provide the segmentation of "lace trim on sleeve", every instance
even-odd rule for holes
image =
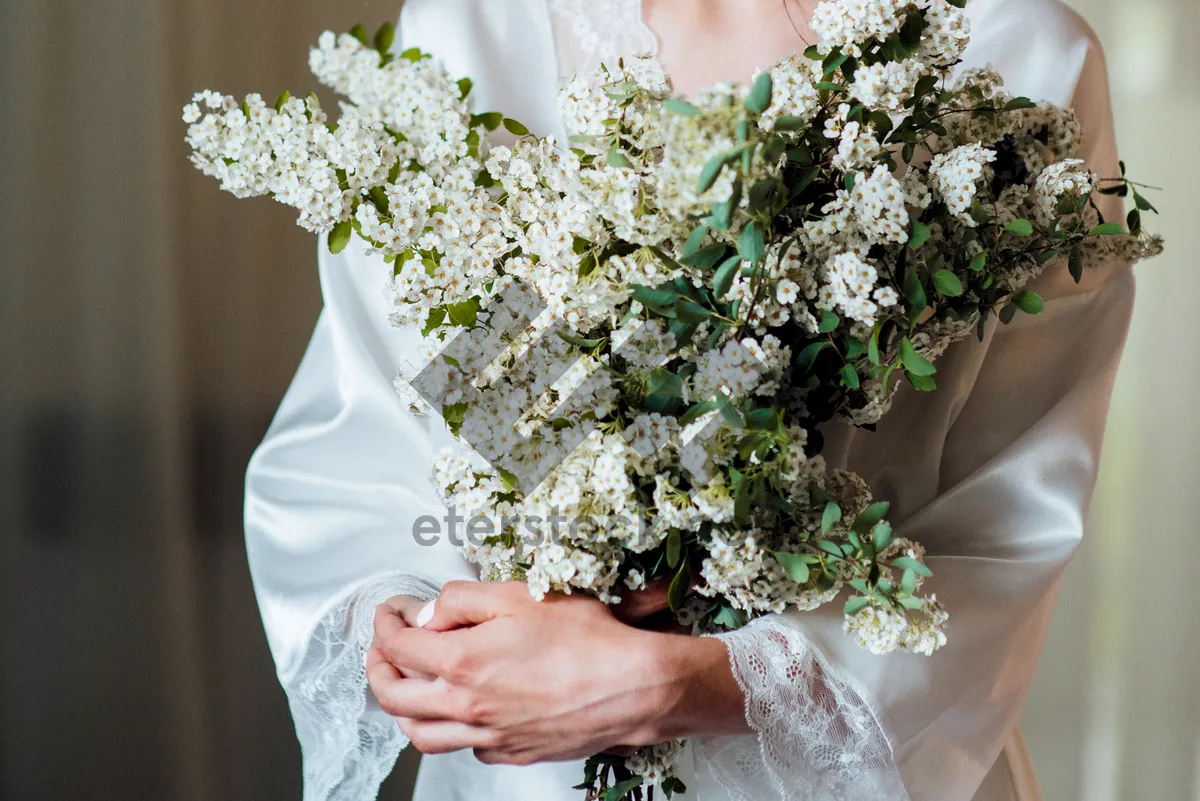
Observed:
[[[301,665],[285,686],[303,755],[304,801],[361,801],[375,798],[384,779],[391,771],[400,752],[408,743],[394,720],[379,708],[368,688],[364,668],[365,653],[372,641],[374,608],[395,595],[412,595],[428,601],[436,597],[438,588],[424,579],[408,574],[386,574],[359,585],[330,608],[314,629]]]
[[[908,799],[886,735],[865,700],[830,665],[794,624],[777,616],[756,619],[743,629],[717,636],[727,645],[734,674],[746,697],[746,718],[758,737],[708,737],[697,742],[697,764],[730,794],[733,801],[904,801]]]

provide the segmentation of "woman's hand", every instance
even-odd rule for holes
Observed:
[[[427,602],[415,596],[393,596],[376,608],[373,624],[374,634],[371,650],[378,649],[382,645],[379,634],[380,630],[404,626],[412,627],[419,626],[418,620],[421,610],[427,606]],[[433,677],[406,669],[402,674],[405,678],[419,678],[432,679]]]
[[[407,626],[402,615],[383,613],[376,617],[377,647],[368,652],[366,674],[383,709],[396,717],[403,731],[423,753],[442,753],[471,747],[482,762],[497,764],[525,764],[582,758],[612,748],[641,746],[694,735],[746,732],[742,694],[731,672],[725,646],[718,640],[639,630],[619,621],[604,604],[586,596],[553,595],[538,603],[522,583],[451,582],[444,588],[423,628]]]

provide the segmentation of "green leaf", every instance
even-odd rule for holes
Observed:
[[[635,284],[633,291],[633,299],[649,307],[657,308],[673,306],[676,300],[682,296],[677,290],[668,285],[653,288]]]
[[[739,610],[728,606],[723,606],[713,620],[714,624],[731,629],[739,629],[746,625],[747,619],[745,614]],[[666,783],[663,784],[664,791],[666,791]]]
[[[606,161],[608,165],[617,168],[623,168],[630,169],[634,166],[632,162],[623,152],[616,147],[609,149],[606,155]]]
[[[732,402],[729,401],[728,397],[722,396],[720,399],[720,411],[723,418],[731,425],[740,427],[745,423],[741,414]]]
[[[774,555],[776,560],[796,583],[803,585],[808,583],[811,574],[810,567],[812,557],[777,551]]]
[[[901,288],[905,298],[913,308],[914,313],[924,309],[928,303],[926,292],[914,266],[910,265],[904,271]]]
[[[840,52],[840,48],[835,48],[824,58],[822,66],[823,74],[827,76],[837,71],[846,61],[850,55]]]
[[[817,548],[831,555],[840,559],[844,556],[841,548],[835,543],[824,539],[818,540],[813,543]]]
[[[1037,104],[1027,97],[1014,97],[1005,104],[1004,109],[1009,111],[1016,110],[1035,108]]]
[[[904,337],[900,344],[900,358],[907,372],[920,376],[929,376],[934,374],[936,370],[933,364],[917,352],[908,337]]]
[[[891,564],[895,567],[906,570],[910,569],[921,576],[930,577],[933,575],[931,570],[921,562],[908,556],[902,556],[893,560]]]
[[[883,111],[876,111],[869,114],[869,119],[875,130],[877,138],[881,138],[893,130],[894,125],[889,114]]]
[[[836,524],[842,520],[842,511],[840,507],[837,503],[831,501],[826,506],[822,514],[821,533],[825,534]]]
[[[374,39],[374,45],[377,51],[381,53],[386,53],[390,51],[395,39],[395,26],[389,22],[385,22],[380,27],[376,33]]]
[[[450,319],[455,325],[469,328],[474,327],[477,321],[480,306],[477,297],[470,300],[450,305],[447,308]]]
[[[468,155],[473,158],[478,156],[481,138],[477,129],[469,131],[465,141],[468,146]]]
[[[690,588],[690,571],[687,558],[682,558],[679,567],[668,588],[668,603],[672,611],[676,611],[683,606]]]
[[[765,243],[763,233],[757,222],[751,222],[743,230],[738,239],[737,246],[739,255],[746,261],[757,264],[762,260],[765,254]]]
[[[1069,273],[1075,282],[1079,283],[1082,279],[1084,268],[1081,251],[1076,247],[1070,254],[1069,259]]]
[[[908,247],[913,250],[918,250],[931,238],[931,232],[928,226],[919,221],[913,221],[912,232],[908,243]]]
[[[513,119],[505,117],[503,120],[503,127],[510,133],[517,136],[524,136],[530,133],[529,129],[521,123]]]
[[[501,479],[501,482],[507,492],[515,492],[519,487],[519,482],[517,476],[502,467],[495,467]]]
[[[958,297],[963,294],[964,289],[960,279],[955,273],[945,269],[939,269],[934,273],[932,278],[935,288],[942,294],[948,297]]]
[[[808,124],[803,118],[789,115],[784,115],[775,121],[775,130],[788,132],[800,130]]]
[[[854,596],[847,600],[843,610],[844,616],[853,616],[866,607],[869,602],[868,598],[861,596]]]
[[[968,268],[974,272],[979,272],[983,270],[987,263],[989,253],[985,250],[978,253],[973,257]]]
[[[425,327],[422,331],[422,336],[428,336],[434,330],[441,326],[445,321],[447,314],[445,309],[438,307],[430,310]]]
[[[744,102],[745,109],[754,114],[762,114],[770,106],[772,93],[772,80],[770,72],[763,72],[756,79]]]
[[[750,481],[742,474],[735,470],[731,470],[731,482],[734,489],[734,515],[735,521],[740,523],[747,518],[749,511],[751,498],[750,493]]]
[[[1005,228],[1005,230],[1018,236],[1027,237],[1033,235],[1033,226],[1031,222],[1025,219],[1016,219],[1009,223]]]
[[[911,386],[918,391],[925,392],[933,392],[936,388],[936,382],[932,376],[918,376],[906,371],[905,376]]]
[[[1035,292],[1031,291],[1020,291],[1013,295],[1011,299],[1011,303],[1021,310],[1028,314],[1034,315],[1042,313],[1046,307],[1043,298]]]
[[[559,330],[558,336],[565,341],[569,343],[588,350],[596,349],[606,341],[604,338],[581,338]]]
[[[470,123],[471,127],[484,126],[487,131],[494,131],[502,124],[504,117],[502,113],[498,112],[487,112],[470,117]]]
[[[675,309],[678,319],[685,322],[694,323],[702,322],[712,317],[714,313],[707,308],[689,299],[681,299],[675,303]]]
[[[650,394],[666,398],[678,398],[682,397],[683,380],[677,375],[666,369],[660,367],[651,371],[648,377],[647,387]]]
[[[702,169],[699,180],[698,190],[703,193],[712,188],[727,162],[727,154],[722,153],[713,157],[706,163]]]
[[[738,255],[730,257],[718,267],[713,280],[713,295],[718,300],[724,297],[729,290],[743,259]]]
[[[457,437],[461,428],[465,421],[465,417],[469,406],[465,403],[457,403],[459,404],[445,405],[442,406],[442,416],[452,434]]]
[[[789,189],[789,198],[794,201],[799,198],[804,192],[816,179],[820,173],[820,166],[812,166],[803,172],[798,181]]]
[[[685,243],[682,254],[685,259],[696,253],[704,243],[710,229],[707,224],[701,224],[695,229],[691,233]]]
[[[350,29],[349,33],[363,45],[369,47],[370,45],[367,32],[365,28],[362,24],[356,24]]]
[[[870,505],[856,517],[851,528],[860,534],[864,534],[883,519],[886,515],[890,507],[889,502],[877,502]]]
[[[472,90],[473,86],[473,82],[469,77],[465,77],[456,82],[460,92],[460,99],[466,99]]]
[[[727,246],[722,243],[713,243],[702,248],[695,253],[681,259],[682,263],[690,266],[694,266],[703,269],[709,269],[713,267],[722,260],[727,250]]]
[[[881,552],[889,546],[894,538],[893,528],[888,523],[880,521],[875,527],[872,533],[872,543],[877,554]]]
[[[328,247],[330,252],[334,254],[340,254],[346,249],[352,237],[353,231],[353,221],[348,219],[336,224],[330,232],[328,238]]]
[[[841,321],[837,315],[828,310],[822,310],[822,314],[818,329],[819,333],[830,333],[837,328]]]
[[[276,111],[280,111],[283,107],[292,97],[292,93],[285,89],[278,97],[275,103],[274,107]]]
[[[828,341],[819,341],[810,344],[802,350],[796,360],[797,366],[806,370],[810,369],[816,358],[819,353],[826,348],[831,346]]]
[[[688,101],[678,98],[668,98],[662,102],[662,107],[673,113],[683,115],[696,115],[700,113],[700,109]]]
[[[860,381],[858,373],[854,366],[850,364],[845,364],[841,369],[839,374],[844,385],[851,389],[858,389],[860,386]]]
[[[672,529],[668,535],[666,546],[666,558],[668,566],[672,569],[676,569],[680,561],[682,545],[681,535],[677,529]]]
[[[678,418],[678,423],[682,428],[697,420],[701,417],[720,408],[721,404],[718,400],[710,400],[694,405]]]
[[[741,181],[736,181],[730,199],[712,205],[708,220],[711,225],[721,230],[728,230],[741,199]]]
[[[681,794],[687,791],[686,785],[676,777],[672,776],[664,779],[660,785],[667,799],[671,799],[674,794]]]
[[[1124,230],[1119,223],[1112,222],[1108,222],[1096,226],[1089,232],[1089,236],[1114,236],[1123,234]]]
[[[622,801],[633,790],[642,786],[644,780],[640,777],[635,777],[620,782],[609,789],[604,794],[603,801]]]

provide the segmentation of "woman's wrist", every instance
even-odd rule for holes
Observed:
[[[655,725],[654,738],[656,742],[698,736],[745,734],[751,731],[745,717],[745,697],[733,673],[726,645],[720,639],[672,634],[658,634],[650,644],[653,667],[663,678],[661,698],[653,705]]]

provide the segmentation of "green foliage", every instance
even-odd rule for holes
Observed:
[[[772,79],[769,71],[764,71],[756,79],[744,102],[746,110],[754,114],[762,114],[770,106],[772,93]]]
[[[353,235],[353,224],[351,220],[345,220],[336,224],[328,236],[328,247],[330,252],[336,254],[343,252],[348,245]]]
[[[959,277],[952,271],[945,269],[939,269],[933,275],[933,283],[938,292],[948,297],[960,297],[964,292],[963,284]]]
[[[512,118],[504,117],[502,123],[505,129],[510,133],[516,136],[525,136],[530,134],[529,129],[523,124]]]
[[[380,26],[373,39],[373,43],[376,50],[382,54],[390,51],[394,43],[396,31],[394,25],[389,22],[385,22]]]
[[[900,346],[900,358],[905,368],[910,374],[920,377],[933,375],[935,371],[934,365],[916,351],[908,337],[903,337]]]

